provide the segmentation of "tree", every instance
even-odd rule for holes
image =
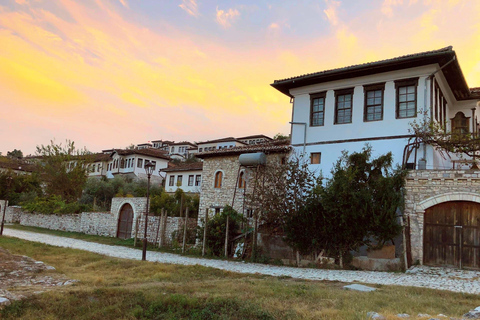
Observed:
[[[350,251],[358,249],[362,245],[370,245],[371,237],[381,246],[395,237],[402,230],[396,220],[397,209],[403,205],[402,191],[404,183],[404,171],[392,169],[393,158],[391,152],[371,160],[371,147],[367,146],[361,152],[349,154],[345,151],[332,170],[332,177],[326,181],[325,186],[318,184],[308,197],[305,206],[295,212],[287,219],[285,227],[287,243],[303,253],[324,250],[329,254],[337,257],[341,267],[343,267],[343,256]]]
[[[290,135],[285,135],[281,133],[277,133],[273,138],[275,140],[290,140]]]
[[[23,158],[23,152],[20,150],[14,149],[13,151],[9,151],[7,152],[7,156],[12,158],[21,159]]]
[[[316,183],[316,179],[314,175],[308,168],[307,162],[303,161],[303,157],[293,156],[283,162],[272,162],[262,168],[259,174],[253,182],[252,192],[247,194],[248,206],[255,209],[259,214],[260,221],[272,233],[283,233],[283,228],[288,217],[297,212],[305,205],[309,194]]]
[[[66,139],[65,145],[58,144],[53,141],[48,145],[37,146],[36,155],[40,157],[40,172],[41,178],[45,185],[45,192],[47,196],[56,195],[60,196],[65,201],[70,202],[77,201],[81,197],[84,186],[87,180],[87,165],[92,160],[89,152],[85,149],[76,149],[74,142]]]

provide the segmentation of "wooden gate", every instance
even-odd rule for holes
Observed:
[[[461,268],[471,268],[480,269],[480,203],[461,201],[453,201],[436,205],[426,210],[424,218],[424,264],[434,266],[447,266]]]
[[[131,205],[129,204],[124,204],[121,209],[120,211],[118,223],[117,236],[118,238],[125,239],[131,238],[133,219],[134,214],[133,213],[133,209]]]

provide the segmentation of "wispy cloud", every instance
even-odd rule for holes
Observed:
[[[235,22],[238,18],[240,16],[240,12],[236,9],[229,8],[231,9],[227,10],[229,11],[219,10],[217,6],[216,11],[216,20],[222,27],[227,28],[231,27],[233,22]]]
[[[327,18],[331,25],[335,26],[338,25],[338,20],[337,9],[340,5],[340,1],[330,0],[325,0],[327,7],[324,11],[324,12],[327,17]]]
[[[182,0],[182,4],[179,5],[179,7],[186,11],[189,14],[195,17],[199,16],[198,5],[196,0]]]
[[[130,8],[129,7],[127,0],[119,0],[122,5],[126,8]]]

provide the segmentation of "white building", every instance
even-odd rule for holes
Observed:
[[[479,128],[477,117],[480,106],[480,88],[469,88],[465,80],[456,55],[451,46],[441,49],[375,62],[319,72],[276,81],[271,85],[286,95],[293,101],[291,136],[293,146],[297,153],[304,153],[310,158],[310,168],[327,176],[343,150],[359,151],[368,143],[373,147],[374,156],[392,151],[395,163],[410,169],[406,179],[404,216],[407,266],[417,263],[429,265],[480,269],[480,172],[470,168],[472,162],[459,161],[459,154],[444,156],[430,145],[409,146],[412,135],[411,122],[433,121],[445,128],[446,133],[459,133],[478,138]],[[413,151],[407,158],[408,151]]]
[[[202,178],[203,162],[195,162],[193,163],[182,163],[178,165],[170,167],[160,170],[166,174],[165,179],[165,191],[170,193],[174,193],[180,187],[184,192],[191,193],[200,193],[201,189]]]
[[[211,151],[218,149],[230,148],[249,145],[248,144],[237,139],[233,137],[226,137],[228,138],[223,138],[219,139],[211,140],[200,142],[197,143],[198,149],[198,153],[206,152]]]
[[[404,56],[386,60],[319,72],[281,80],[276,80],[272,86],[294,100],[291,125],[292,145],[297,153],[305,153],[310,159],[312,169],[327,176],[343,150],[351,151],[360,151],[367,143],[371,145],[375,155],[384,154],[391,151],[397,164],[402,164],[404,150],[412,136],[410,129],[412,121],[420,122],[425,115],[446,126],[448,131],[455,129],[452,119],[460,117],[466,121],[466,129],[470,132],[478,132],[477,111],[476,103],[480,96],[478,89],[470,89],[467,85],[454,52],[450,46],[439,50]],[[453,167],[451,159],[445,159],[430,146],[421,146],[417,151],[416,164],[413,153],[406,162],[410,168],[443,169]]]

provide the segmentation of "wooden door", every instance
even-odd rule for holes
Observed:
[[[133,221],[133,209],[130,204],[124,204],[120,211],[118,223],[117,236],[118,238],[125,239],[131,238],[132,227]]]
[[[480,204],[472,202],[460,201],[453,201],[436,205],[426,210],[424,220],[424,263],[425,265],[480,269]]]

